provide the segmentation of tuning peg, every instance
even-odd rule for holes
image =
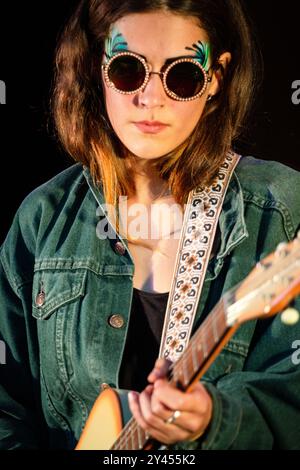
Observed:
[[[268,306],[266,307],[269,311],[270,309],[270,305],[272,301],[275,297],[275,294],[270,292],[266,292],[268,293],[263,294],[263,297],[264,303]]]
[[[283,243],[279,243],[276,249],[275,254],[280,257],[284,257],[288,254],[287,245],[289,245],[285,242],[281,242]]]
[[[299,320],[300,315],[298,311],[294,308],[289,307],[281,313],[281,321],[286,325],[292,325],[296,324]]]
[[[267,314],[271,311],[271,306],[270,305],[266,305],[263,310],[264,313]]]
[[[265,270],[271,267],[273,263],[264,261],[260,261],[256,263],[256,268],[263,270]]]

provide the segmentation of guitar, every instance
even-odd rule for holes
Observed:
[[[297,238],[288,243],[281,243],[274,252],[259,262],[246,278],[222,297],[192,337],[187,348],[177,362],[170,366],[168,380],[182,390],[187,391],[201,378],[240,325],[249,320],[267,318],[281,312],[300,291],[300,231]],[[128,406],[127,392],[108,388],[101,393],[94,404],[75,450],[147,450],[155,448],[160,444],[150,438],[131,416]],[[299,313],[292,309],[288,309],[281,315],[284,323],[292,324],[298,321]]]

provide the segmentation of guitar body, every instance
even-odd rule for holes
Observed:
[[[131,415],[128,405],[128,391],[122,390],[117,391],[111,388],[108,388],[101,393],[95,402],[75,450],[109,450],[113,445]]]

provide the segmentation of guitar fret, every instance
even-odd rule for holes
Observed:
[[[203,335],[201,335],[201,340],[203,347],[203,352],[204,358],[205,360],[208,355],[207,342],[206,344],[205,336]]]
[[[192,356],[192,360],[194,373],[195,372],[197,371],[199,366],[198,361],[197,351],[196,351],[195,347],[195,343],[194,341],[191,342]]]
[[[189,382],[191,378],[194,375],[195,371],[194,356],[194,352],[191,343],[190,343],[187,349],[188,360],[189,364],[189,369],[190,377]]]
[[[180,358],[174,365],[173,371],[173,375],[172,379],[175,384],[177,384],[178,383],[183,385],[185,382],[184,371],[181,362],[182,362],[182,358]]]
[[[212,323],[213,337],[216,344],[219,340],[219,338],[217,326],[217,320],[213,315],[212,319]]]
[[[186,360],[186,358],[184,355],[183,359],[183,363],[182,367],[184,382],[185,385],[188,385],[189,381],[188,371],[187,370],[188,364]]]
[[[178,373],[177,380],[181,382],[183,380],[180,380],[183,375],[183,371],[181,367],[177,367],[178,371]],[[180,362],[179,364],[176,365],[179,366]]]

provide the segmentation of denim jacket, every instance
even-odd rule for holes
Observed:
[[[0,448],[74,448],[93,404],[104,385],[119,387],[118,378],[128,327],[133,287],[134,263],[125,241],[115,232],[115,238],[98,239],[96,226],[105,216],[103,193],[93,184],[88,170],[77,163],[32,192],[21,204],[0,253],[0,338],[7,349],[5,364],[0,364]],[[245,449],[300,448],[300,356],[295,349],[295,341],[300,340],[300,322],[292,326],[284,325],[279,315],[267,320],[251,320],[241,326],[202,378],[213,400],[213,414],[211,423],[202,439],[176,444],[173,448],[224,449]],[[243,157],[237,167],[228,188],[219,221],[220,241],[217,251],[209,264],[194,324],[195,331],[223,294],[245,278],[259,260],[274,250],[279,242],[292,240],[300,225],[300,174],[282,164]]]

